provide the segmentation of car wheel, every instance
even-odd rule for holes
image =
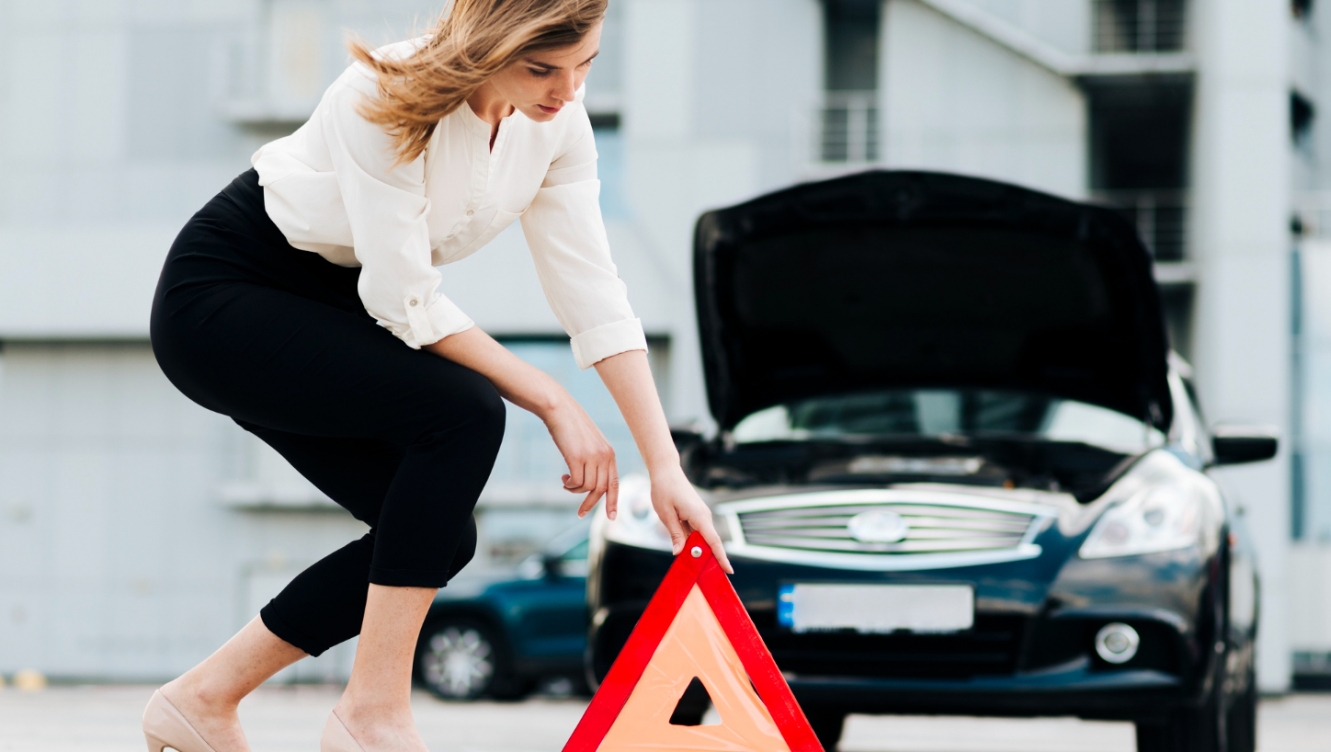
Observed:
[[[489,627],[473,620],[450,618],[431,623],[424,631],[418,653],[419,676],[427,688],[440,699],[458,701],[474,700],[491,691],[504,674],[497,642]]]
[[[844,729],[846,713],[835,709],[811,708],[805,710],[805,714],[817,738],[826,752],[834,752],[837,748]]]
[[[1137,752],[1222,752],[1227,718],[1220,700],[1222,681],[1217,681],[1213,690],[1201,706],[1194,708],[1184,708],[1171,712],[1163,722],[1136,722]]]

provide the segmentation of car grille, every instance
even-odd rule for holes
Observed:
[[[738,519],[745,543],[752,545],[815,552],[831,552],[847,554],[919,554],[994,551],[1015,548],[1021,544],[1038,516],[1029,512],[940,504],[900,502],[830,506],[789,507],[739,512]],[[903,538],[895,542],[858,541],[851,533],[850,522],[856,516],[869,511],[894,512],[909,527]]]

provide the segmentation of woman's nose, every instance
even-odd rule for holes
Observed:
[[[576,74],[570,73],[560,77],[558,88],[553,92],[556,97],[565,102],[571,102],[575,97],[577,87]]]

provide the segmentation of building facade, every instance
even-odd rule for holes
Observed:
[[[1305,595],[1331,572],[1331,381],[1331,310],[1317,293],[1331,288],[1331,177],[1331,121],[1316,114],[1331,99],[1318,40],[1331,32],[1331,10],[1297,0],[613,0],[587,96],[601,156],[602,204],[617,263],[652,342],[652,361],[672,420],[707,423],[691,291],[691,233],[699,212],[804,180],[874,167],[934,169],[989,176],[1072,198],[1106,201],[1130,215],[1155,255],[1175,348],[1192,361],[1207,415],[1273,424],[1287,437],[1279,460],[1224,472],[1224,484],[1244,503],[1263,558],[1262,685],[1284,690],[1296,665],[1312,672],[1331,654],[1331,617]],[[148,309],[158,267],[178,227],[247,164],[256,146],[296,128],[346,61],[345,33],[385,43],[425,27],[443,0],[241,0],[231,3],[0,0],[0,41],[8,58],[0,93],[0,674],[30,665],[56,676],[147,680],[166,676],[205,656],[297,571],[362,530],[253,437],[182,398],[157,370],[146,340]],[[626,473],[642,467],[612,403],[592,372],[578,372],[540,290],[516,226],[479,254],[444,269],[444,291],[484,328],[564,382],[606,428]],[[573,521],[573,502],[558,489],[559,459],[539,422],[511,407],[504,449],[481,503],[482,555],[475,567],[511,561]],[[291,679],[338,678],[349,668],[350,645],[287,673]]]

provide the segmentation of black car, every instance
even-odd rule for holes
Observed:
[[[918,172],[871,172],[784,190],[701,217],[696,230],[694,282],[710,409],[721,430],[709,440],[682,432],[677,436],[689,476],[712,506],[735,567],[734,584],[825,747],[834,749],[847,713],[909,713],[1079,717],[1135,721],[1139,750],[1253,750],[1255,729],[1254,641],[1258,582],[1243,520],[1206,473],[1214,465],[1268,459],[1277,451],[1274,435],[1255,429],[1206,430],[1198,415],[1186,363],[1170,353],[1149,255],[1130,225],[1113,211],[977,178]],[[603,677],[671,561],[668,542],[642,485],[626,484],[617,521],[594,522],[589,558],[589,675]],[[685,697],[675,718],[697,723],[706,703]]]

